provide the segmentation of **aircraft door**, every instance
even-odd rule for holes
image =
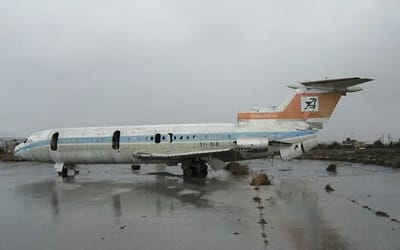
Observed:
[[[121,132],[118,130],[114,132],[112,138],[112,150],[113,162],[117,163],[120,162],[121,162],[122,158],[121,156],[120,145]]]
[[[59,142],[60,133],[59,132],[55,132],[50,134],[50,155],[52,160],[57,163],[57,162],[59,163],[63,162],[62,159],[60,151]]]

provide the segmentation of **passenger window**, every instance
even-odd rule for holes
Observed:
[[[112,139],[112,148],[115,149],[119,149],[120,147],[120,131],[118,130],[114,132]]]
[[[58,147],[58,141],[59,133],[57,132],[53,134],[51,140],[51,149],[52,151],[56,151]]]
[[[161,139],[161,133],[160,135],[159,133],[155,135],[155,143],[160,143]]]

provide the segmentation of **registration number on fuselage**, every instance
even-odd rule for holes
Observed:
[[[200,147],[205,148],[214,147],[218,147],[219,145],[219,143],[217,142],[200,142]]]

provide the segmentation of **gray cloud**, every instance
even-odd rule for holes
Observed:
[[[375,139],[385,132],[399,138],[397,112],[400,89],[396,81],[400,78],[399,49],[400,5],[398,1],[245,1],[61,1],[4,1],[0,9],[0,103],[3,108],[0,112],[0,133],[7,135],[26,135],[35,131],[55,127],[122,125],[197,122],[236,122],[236,112],[255,106],[279,105],[290,92],[284,85],[300,81],[339,77],[357,76],[376,78],[374,82],[365,84],[365,91],[343,98],[326,129],[320,133],[323,140],[341,139],[352,134],[361,139],[370,140]]]

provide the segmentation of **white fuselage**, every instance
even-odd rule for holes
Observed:
[[[15,154],[23,159],[47,162],[78,164],[119,163],[156,163],[160,162],[174,164],[183,161],[185,153],[193,157],[193,152],[200,154],[204,152],[216,152],[220,160],[227,162],[232,161],[266,157],[279,152],[279,147],[270,147],[266,150],[259,151],[238,149],[224,152],[225,149],[237,148],[237,140],[241,138],[265,138],[272,141],[274,140],[285,141],[289,143],[296,143],[316,137],[316,131],[290,129],[280,126],[269,126],[268,130],[264,125],[250,125],[240,124],[190,124],[168,125],[134,126],[106,127],[76,128],[55,129],[43,131],[32,135],[22,144],[15,149]],[[151,157],[154,155],[165,155],[166,157]],[[143,152],[149,157],[140,157]],[[167,157],[172,155],[183,156],[181,157]],[[53,137],[57,132],[57,138]]]

